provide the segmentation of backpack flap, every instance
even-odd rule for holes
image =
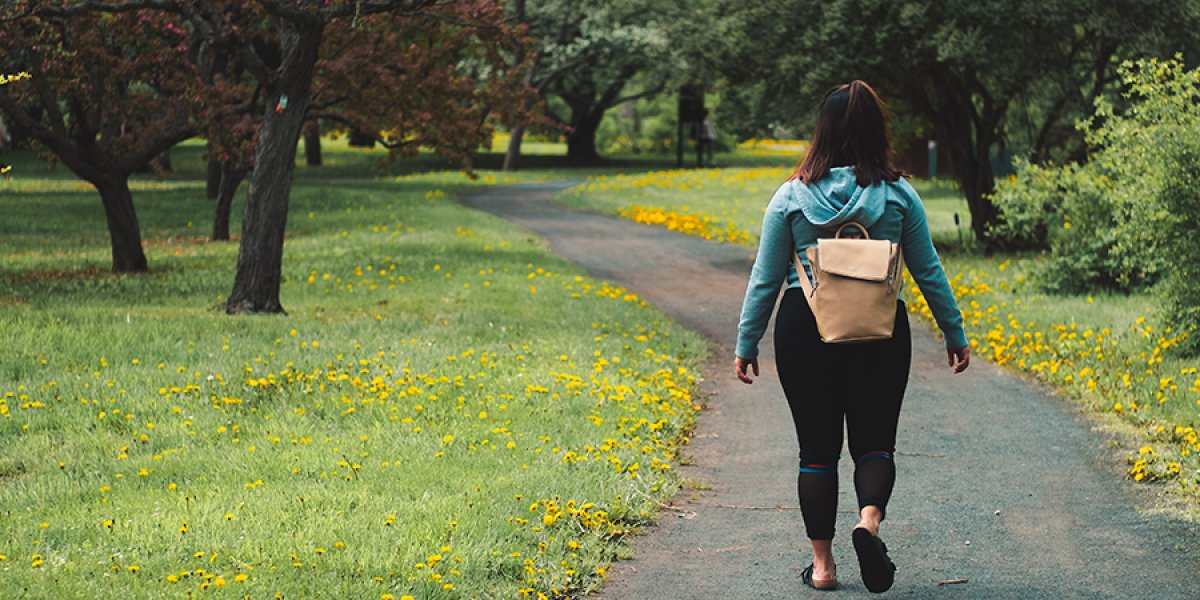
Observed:
[[[854,279],[879,282],[887,280],[890,274],[894,244],[887,240],[851,239],[818,239],[818,253],[821,272]]]

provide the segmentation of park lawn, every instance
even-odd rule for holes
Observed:
[[[1153,294],[1045,295],[1029,279],[1039,256],[1023,255],[986,257],[975,251],[966,202],[951,182],[916,180],[912,183],[922,195],[933,236],[964,312],[968,337],[975,355],[1039,379],[1080,404],[1115,434],[1114,443],[1126,446],[1124,470],[1137,482],[1168,481],[1165,489],[1180,493],[1192,518],[1200,518],[1195,500],[1200,498],[1200,385],[1200,361],[1177,356],[1169,350],[1183,333],[1160,321]],[[664,171],[593,177],[578,187],[561,192],[555,199],[569,206],[611,214],[715,240],[756,247],[763,210],[777,186],[790,174],[790,169],[735,169]],[[927,304],[909,280],[910,310],[933,323]]]
[[[212,205],[203,197],[198,149],[185,147],[175,161],[179,179],[141,178],[133,185],[152,272],[141,275],[110,275],[107,235],[97,195],[74,178],[14,159],[16,179],[0,185],[0,406],[0,597],[184,597],[202,593],[225,597],[480,598],[530,596],[575,597],[599,585],[630,530],[648,522],[679,484],[673,470],[695,412],[693,372],[707,345],[628,292],[590,279],[507,222],[459,206],[453,197],[478,186],[517,179],[488,176],[472,181],[456,173],[373,178],[363,159],[328,151],[320,175],[300,169],[292,197],[282,297],[288,316],[227,316],[213,308],[230,290],[237,244],[206,242]]]

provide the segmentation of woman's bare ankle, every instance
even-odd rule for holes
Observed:
[[[836,577],[836,566],[832,551],[832,540],[812,540],[813,558],[813,579],[824,580],[832,579]]]
[[[877,507],[873,505],[869,505],[860,510],[860,520],[856,527],[865,529],[873,535],[878,537],[880,525],[883,517],[882,511]]]

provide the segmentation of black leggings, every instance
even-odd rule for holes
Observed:
[[[850,453],[855,463],[855,484],[859,508],[874,505],[884,512],[895,481],[894,454],[898,419],[910,369],[911,339],[907,313],[903,301],[898,301],[894,335],[891,339],[857,344],[827,344],[820,341],[814,318],[800,288],[788,288],[777,312],[774,338],[777,370],[794,419],[800,448],[799,498],[808,537],[815,540],[833,539],[838,483],[836,468],[843,444],[843,419],[848,432]]]

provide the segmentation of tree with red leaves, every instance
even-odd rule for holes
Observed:
[[[431,148],[450,158],[468,161],[480,145],[489,142],[496,120],[513,125],[533,122],[531,103],[537,96],[525,83],[525,63],[507,64],[521,40],[521,33],[504,25],[504,9],[496,2],[461,2],[431,8],[428,16],[399,18],[382,14],[358,19],[356,26],[330,28],[317,63],[311,117],[327,120],[343,129],[370,133],[378,143],[400,155],[413,155],[421,148]]]
[[[284,312],[279,299],[286,218],[298,141],[305,123],[317,116],[379,133],[381,140],[398,152],[414,152],[423,145],[452,156],[466,157],[489,133],[490,117],[519,118],[526,89],[519,68],[508,68],[503,53],[518,32],[505,26],[501,6],[493,0],[84,0],[64,0],[51,6],[29,1],[13,18],[18,22],[50,17],[65,18],[90,14],[159,13],[184,21],[192,47],[228,53],[253,80],[264,109],[259,113],[250,188],[245,207],[238,262],[233,288],[223,307],[228,312]]]
[[[74,15],[24,15],[21,19],[0,18],[0,54],[5,55],[6,67],[28,72],[32,78],[25,85],[0,87],[0,109],[78,176],[94,185],[100,194],[111,239],[112,269],[118,272],[146,271],[147,266],[137,217],[127,179],[154,158],[199,130],[194,115],[196,87],[199,81],[187,58],[190,35],[172,15],[162,13],[112,14],[90,13]]]

